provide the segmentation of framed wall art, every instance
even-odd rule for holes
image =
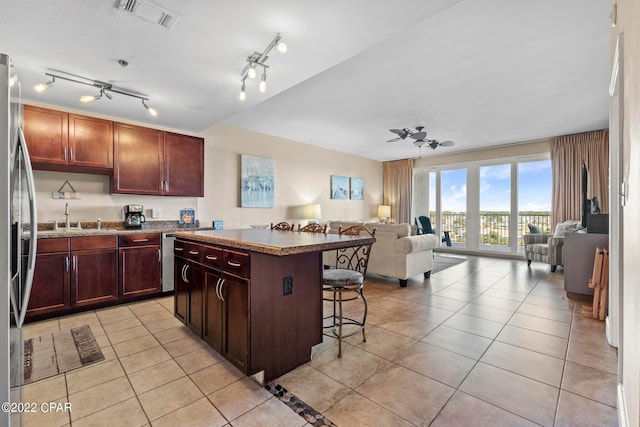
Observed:
[[[331,175],[331,199],[340,199],[349,200],[349,181],[348,177],[344,176]]]
[[[364,200],[364,178],[358,178],[350,177],[350,198],[353,200]]]
[[[242,154],[241,157],[241,207],[270,208],[274,208],[275,180],[275,161],[272,159]]]

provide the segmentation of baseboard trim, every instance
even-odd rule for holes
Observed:
[[[618,382],[617,393],[617,397],[618,419],[618,427],[630,427],[626,406],[626,401],[623,384]]]

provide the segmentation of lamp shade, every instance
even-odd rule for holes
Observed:
[[[305,209],[306,219],[320,219],[321,217],[321,205],[319,204],[308,204]]]
[[[379,205],[378,208],[378,217],[382,217],[387,218],[391,216],[391,207],[387,205]]]

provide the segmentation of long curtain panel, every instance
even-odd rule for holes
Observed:
[[[383,196],[384,204],[391,206],[391,219],[397,223],[410,223],[412,194],[413,168],[413,160],[409,159],[387,162],[383,162]]]
[[[552,222],[553,226],[566,220],[576,220],[581,218],[582,197],[581,192],[582,163],[586,163],[590,175],[591,191],[589,197],[598,196],[602,213],[607,213],[609,204],[608,175],[609,152],[608,145],[608,130],[595,131],[557,137],[552,141],[551,154],[553,183],[552,212]]]

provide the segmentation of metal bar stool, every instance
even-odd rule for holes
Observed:
[[[323,301],[331,301],[333,305],[333,313],[323,319],[323,328],[328,331],[324,335],[338,337],[338,357],[342,357],[342,339],[362,331],[363,342],[366,342],[365,325],[367,314],[367,303],[363,293],[363,285],[372,244],[367,244],[355,247],[336,250],[336,268],[323,270],[323,290],[325,294],[330,293],[331,297],[323,297]],[[348,317],[343,314],[343,302],[353,301],[361,299],[364,305],[364,313],[361,320]],[[359,235],[364,231],[371,237],[375,237],[375,228],[372,232],[362,225],[354,225],[343,230],[339,228],[337,232],[341,235]],[[357,329],[343,335],[343,325],[354,325]]]

